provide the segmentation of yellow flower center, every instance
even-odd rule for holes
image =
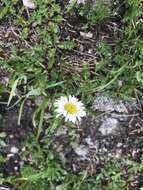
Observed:
[[[66,103],[64,106],[65,111],[66,111],[71,114],[73,114],[77,113],[78,109],[77,110],[77,106],[72,103]]]

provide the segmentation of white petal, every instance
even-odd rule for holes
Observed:
[[[54,104],[56,106],[58,106],[63,104],[69,101],[67,99],[66,97],[62,97],[58,99],[57,99]]]
[[[68,120],[74,123],[76,122],[76,117],[70,114],[67,115]]]
[[[62,113],[65,118],[67,116],[67,112],[65,111]]]
[[[78,101],[77,104],[79,107],[84,108],[84,104],[80,101]]]
[[[66,97],[62,96],[60,100],[62,102],[68,102],[68,99]]]
[[[66,123],[69,119],[69,117],[67,115],[65,118]]]
[[[76,123],[76,119],[77,121],[76,117],[73,116],[71,119],[72,122],[75,123]]]
[[[71,102],[72,98],[71,94],[70,96],[69,94],[68,101],[69,102]]]
[[[79,103],[78,99],[73,96],[73,97],[70,98],[70,102],[76,105],[78,105],[78,101]]]
[[[84,111],[80,111],[82,112],[79,112],[80,117],[82,117],[86,116],[86,112]]]
[[[81,121],[81,117],[80,116],[76,116],[76,120]]]

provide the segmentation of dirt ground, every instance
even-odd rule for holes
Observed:
[[[135,102],[136,101],[126,102],[110,98],[102,95],[97,95],[91,107],[92,113],[86,118],[74,129],[64,125],[54,131],[53,135],[51,136],[52,140],[50,149],[54,150],[61,160],[66,170],[76,173],[86,170],[92,174],[97,174],[105,163],[109,161],[117,160],[126,166],[125,160],[128,158],[135,161],[140,162],[141,156],[143,152],[143,120],[142,107]],[[0,153],[5,157],[5,162],[0,165],[0,172],[7,176],[8,175],[20,175],[20,167],[26,162],[21,159],[21,154],[25,149],[25,141],[31,133],[36,132],[32,125],[31,120],[32,114],[34,110],[34,105],[32,102],[28,101],[25,105],[20,125],[17,124],[18,118],[19,107],[18,105],[8,110],[5,105],[0,104],[1,126],[0,131],[0,135],[3,134],[2,142],[0,148]],[[138,182],[135,186],[143,186],[143,174],[139,173],[136,178]],[[6,102],[6,95],[1,98],[0,102]]]

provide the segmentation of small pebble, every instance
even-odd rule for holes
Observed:
[[[24,165],[24,161],[20,161],[19,165],[20,163],[20,166],[23,166]]]
[[[7,157],[8,159],[14,156],[13,154],[8,154]]]
[[[8,135],[4,132],[0,133],[0,138],[4,138]]]
[[[24,152],[26,151],[26,147],[24,147],[21,149],[23,153]]]
[[[18,169],[17,165],[16,167],[15,165],[14,170],[17,171]]]
[[[0,185],[0,190],[10,190],[10,188],[6,187],[1,187]]]
[[[119,148],[122,147],[123,144],[120,142],[118,143],[117,144],[118,149]]]
[[[85,33],[87,32],[80,32],[80,34],[84,39],[88,39],[93,37],[93,34],[90,32]]]
[[[12,139],[13,138],[15,137],[11,134],[11,135],[8,137]]]
[[[17,147],[11,147],[11,148],[10,152],[14,154],[17,154],[19,150]]]
[[[15,160],[14,163],[16,164],[20,161],[17,160]]]

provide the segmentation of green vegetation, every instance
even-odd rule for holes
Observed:
[[[134,179],[135,175],[143,170],[143,158],[140,163],[127,160],[123,163],[114,162],[105,164],[99,175],[94,174],[90,174],[86,171],[80,172],[82,173],[76,174],[64,170],[58,159],[54,153],[49,151],[47,147],[48,142],[51,139],[46,139],[45,142],[43,140],[43,146],[38,145],[33,137],[27,144],[27,153],[30,152],[32,159],[30,165],[26,165],[22,167],[21,172],[21,177],[10,177],[3,181],[6,181],[15,184],[18,188],[18,190],[32,190],[36,188],[36,190],[44,190],[48,188],[50,190],[113,190],[111,189],[119,190],[123,189],[130,190],[130,185],[129,187],[130,182]],[[123,171],[125,172],[128,167],[128,177],[124,178]],[[23,156],[23,158],[26,158],[26,152]]]
[[[42,101],[33,116],[33,125],[38,128],[37,136],[32,137],[32,140],[27,142],[27,148],[26,152],[32,154],[32,160],[30,165],[24,165],[21,170],[21,176],[17,176],[7,177],[1,176],[1,181],[15,184],[19,190],[90,190],[129,190],[128,184],[133,178],[136,173],[143,170],[143,160],[139,163],[127,161],[126,165],[130,168],[127,180],[122,175],[123,168],[122,164],[114,162],[106,164],[98,175],[95,174],[91,175],[84,171],[79,174],[74,174],[65,170],[55,154],[47,148],[50,141],[49,137],[43,140],[42,146],[38,141],[45,117],[44,113],[48,105],[51,109],[50,122],[52,127],[51,130],[57,126],[60,121],[55,119],[51,105],[54,100],[64,94],[73,94],[80,97],[88,107],[92,101],[92,94],[100,92],[126,99],[134,97],[142,98],[143,94],[143,37],[141,32],[143,28],[141,16],[142,16],[142,4],[137,0],[126,0],[113,6],[107,2],[98,0],[92,8],[89,0],[85,5],[78,5],[74,2],[71,6],[70,4],[62,6],[54,0],[36,0],[37,8],[31,11],[19,4],[18,0],[5,0],[0,7],[0,19],[1,23],[6,22],[16,28],[19,44],[25,44],[19,48],[13,44],[10,49],[5,52],[0,46],[0,65],[9,73],[10,79],[7,87],[0,83],[0,93],[7,92],[9,93],[8,105],[10,105],[12,99],[17,93],[17,89],[20,89],[19,101],[21,104],[19,118],[19,124],[21,117],[24,103],[28,99],[35,100],[36,97],[42,96]],[[97,50],[100,55],[99,63],[94,65],[94,75],[90,73],[90,67],[88,64],[83,67],[80,73],[74,72],[68,74],[61,69],[61,63],[66,66],[64,59],[67,55],[73,55],[75,50],[79,50],[79,43],[74,35],[68,34],[65,38],[62,32],[61,25],[68,20],[72,19],[74,14],[80,21],[81,30],[86,33],[96,25],[107,19],[116,20],[118,25],[111,34],[112,38],[110,42],[102,41],[97,42]],[[0,162],[4,162],[2,156],[0,156]],[[10,17],[10,23],[6,21]],[[32,36],[36,37],[32,42]],[[22,155],[23,159],[27,155]],[[1,56],[4,53],[5,57]]]

